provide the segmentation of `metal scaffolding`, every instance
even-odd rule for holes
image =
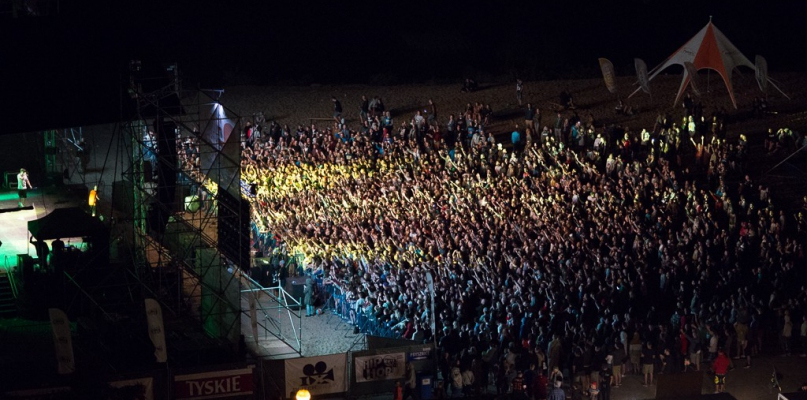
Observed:
[[[236,346],[241,336],[254,337],[270,335],[287,344],[297,355],[301,352],[300,315],[291,311],[293,303],[258,284],[249,277],[250,257],[250,203],[246,198],[249,188],[242,188],[240,178],[241,118],[218,101],[221,94],[219,90],[182,91],[178,74],[175,65],[173,79],[156,88],[141,80],[132,80],[128,93],[137,104],[137,117],[125,124],[130,168],[122,174],[132,192],[133,260],[140,280],[154,292],[168,315],[189,316],[199,320],[208,335]],[[276,299],[275,303],[286,310],[294,328],[291,334],[275,330],[259,298]],[[254,333],[242,335],[242,326]],[[259,317],[255,309],[263,311]]]

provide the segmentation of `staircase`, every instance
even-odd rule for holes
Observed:
[[[11,277],[7,272],[0,270],[0,318],[11,318],[17,316],[18,312],[16,302],[16,296]]]

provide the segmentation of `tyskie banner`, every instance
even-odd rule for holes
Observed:
[[[206,372],[194,374],[178,375],[174,377],[175,389],[175,399],[179,400],[186,399],[200,400],[203,399],[215,399],[239,396],[244,396],[253,394],[254,390],[253,377],[253,365],[246,368],[238,369]]]

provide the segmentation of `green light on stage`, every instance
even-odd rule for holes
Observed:
[[[0,193],[0,202],[4,202],[7,201],[12,200],[16,201],[18,199],[18,195],[16,191],[12,192],[10,192]]]

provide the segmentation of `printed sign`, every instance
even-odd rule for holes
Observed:
[[[410,361],[414,361],[427,360],[431,358],[431,354],[432,350],[431,348],[425,348],[420,351],[417,351],[409,352],[408,356],[408,360]]]
[[[253,365],[243,369],[234,370],[216,371],[194,374],[174,376],[176,399],[214,399],[238,396],[249,395],[253,393]]]
[[[290,359],[285,361],[285,380],[286,384],[285,391],[287,393],[295,392],[302,388],[307,389],[312,395],[338,393],[346,392],[345,366],[346,368],[346,353],[340,354],[304,358]]]
[[[355,369],[356,382],[365,382],[403,378],[405,375],[405,353],[393,353],[391,354],[383,354],[359,357],[356,357],[354,361]]]

